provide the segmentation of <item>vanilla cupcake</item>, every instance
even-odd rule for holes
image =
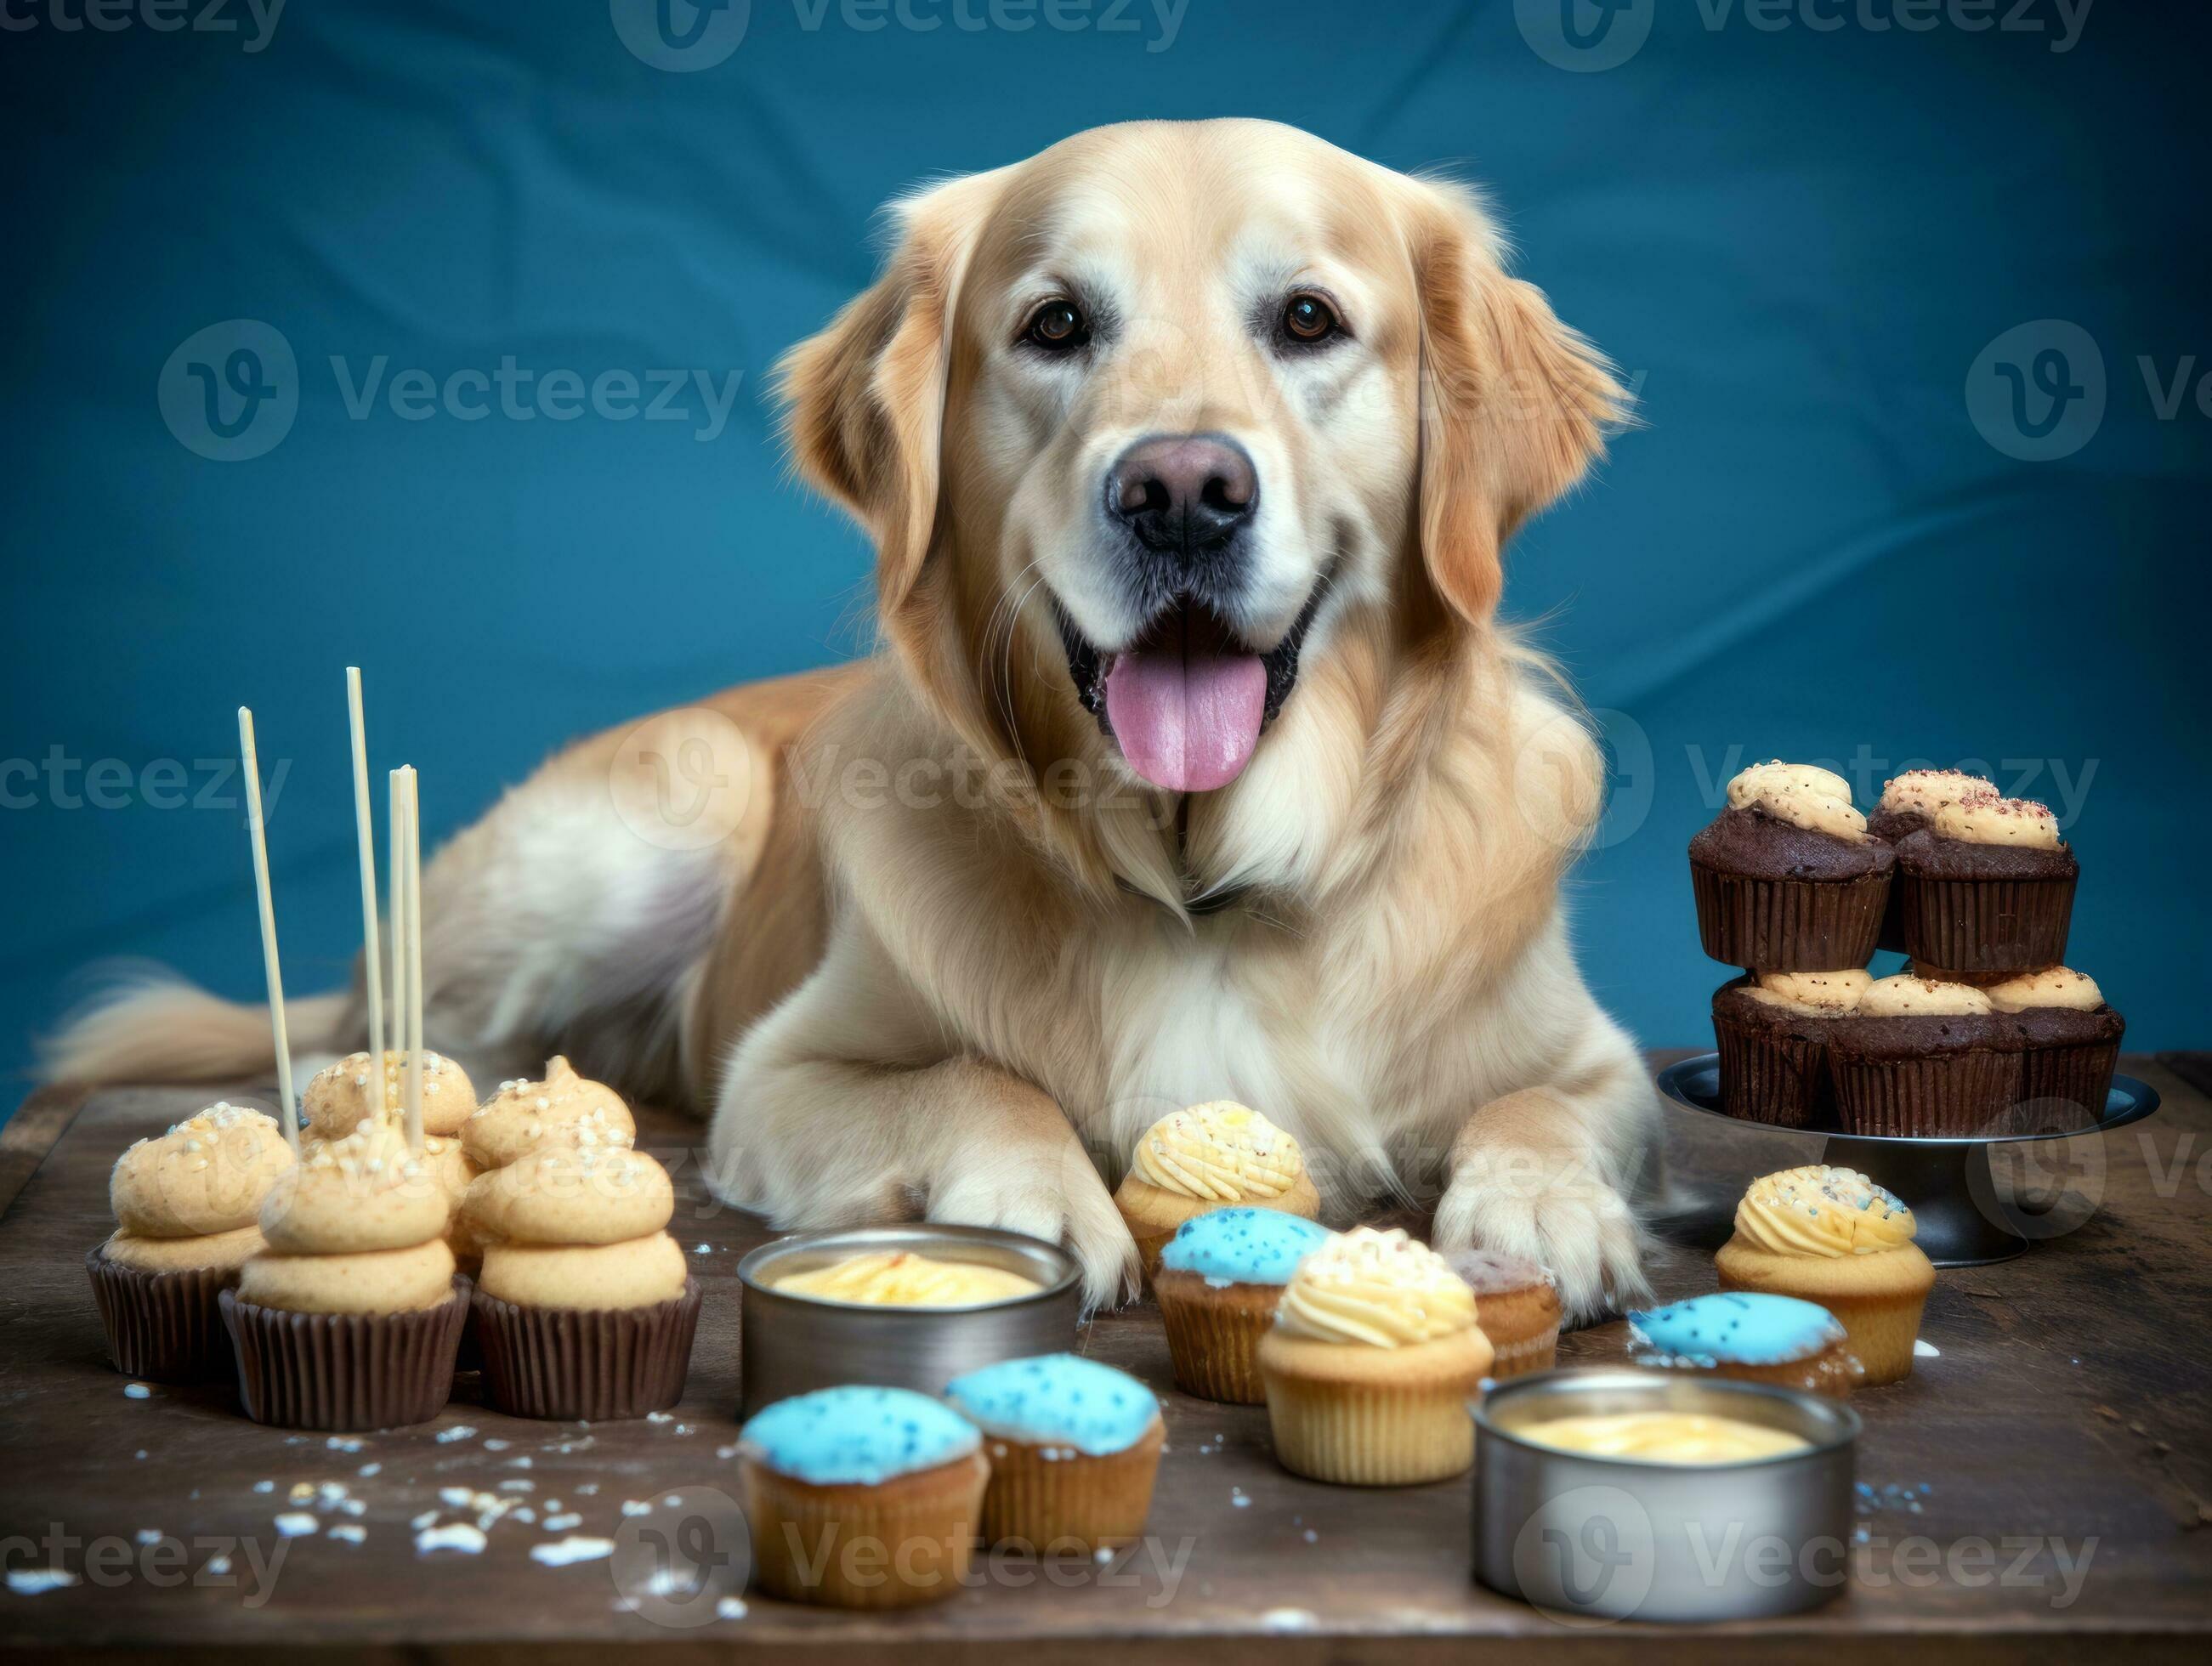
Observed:
[[[1688,1298],[1659,1309],[1629,1313],[1629,1352],[1632,1363],[1649,1368],[1764,1383],[1844,1399],[1864,1376],[1840,1321],[1820,1304],[1791,1297],[1759,1292],[1725,1292]]]
[[[1163,1249],[1152,1279],[1177,1385],[1200,1397],[1228,1403],[1261,1404],[1267,1398],[1257,1360],[1260,1341],[1272,1325],[1282,1294],[1300,1262],[1333,1236],[1316,1222],[1278,1210],[1239,1206],[1213,1210],[1185,1221]]]
[[[1299,1263],[1258,1352],[1277,1459],[1292,1473],[1340,1484],[1402,1485],[1443,1479],[1467,1470],[1473,1460],[1473,1426],[1466,1406],[1493,1363],[1492,1349],[1476,1322],[1475,1294],[1441,1257],[1402,1231],[1358,1228],[1334,1237]]]
[[[629,1147],[635,1144],[635,1125],[629,1108],[611,1087],[580,1077],[564,1056],[550,1059],[544,1080],[509,1080],[461,1123],[460,1133],[465,1152],[482,1170],[496,1169],[541,1147],[599,1151]]]
[[[1494,1354],[1489,1375],[1498,1380],[1554,1368],[1563,1310],[1552,1274],[1534,1262],[1486,1250],[1472,1249],[1448,1255],[1447,1264],[1475,1292],[1478,1322]]]
[[[1914,1242],[1916,1223],[1912,1213],[1894,1195],[1850,1169],[1811,1165],[1768,1175],[1753,1183],[1736,1209],[1734,1234],[1715,1257],[1722,1290],[1753,1291],[1797,1298],[1825,1308],[1843,1325],[1870,1387],[1899,1381],[1911,1375],[1920,1321],[1936,1274],[1931,1262]]]
[[[481,1253],[459,1207],[468,1185],[483,1169],[465,1153],[461,1132],[478,1108],[471,1081],[458,1064],[434,1052],[422,1054],[422,1117],[425,1137],[419,1159],[446,1191],[449,1205],[447,1241],[463,1270],[472,1269]],[[301,1154],[310,1158],[321,1144],[341,1140],[373,1121],[404,1128],[406,1052],[391,1049],[384,1054],[384,1083],[380,1096],[373,1083],[368,1053],[352,1053],[316,1073],[301,1095],[308,1135]]]
[[[167,1383],[222,1380],[231,1375],[230,1356],[218,1300],[246,1261],[264,1247],[257,1218],[270,1189],[295,1160],[276,1120],[261,1111],[218,1101],[155,1139],[137,1140],[121,1155],[111,1173],[110,1198],[118,1230],[87,1256],[86,1265],[114,1366],[127,1376]]]
[[[2016,1032],[1999,1022],[1989,996],[1978,988],[1902,975],[1870,983],[1850,1012],[1827,1024],[1828,1055],[1839,1125],[1846,1134],[1893,1137],[1968,1137],[1998,1129],[2020,1097],[2023,1061]]]
[[[1123,1548],[1142,1536],[1165,1433],[1158,1400],[1141,1383],[1119,1370],[1071,1354],[1062,1353],[1002,1361],[956,1378],[945,1388],[945,1401],[981,1430],[991,1468],[981,1533],[985,1545],[1014,1544],[1035,1554],[1097,1554]]]
[[[498,1408],[519,1415],[553,1419],[633,1419],[673,1406],[683,1393],[702,1298],[680,1247],[665,1230],[675,1208],[672,1182],[655,1158],[630,1150],[553,1146],[483,1173],[469,1189],[464,1212],[485,1246],[474,1302],[486,1397]]]
[[[1321,1198],[1305,1167],[1299,1143],[1255,1110],[1224,1100],[1192,1106],[1157,1122],[1137,1142],[1129,1170],[1115,1195],[1115,1201],[1138,1245],[1147,1277],[1157,1269],[1161,1249],[1185,1221],[1213,1209],[1239,1203],[1274,1209],[1311,1219],[1319,1216]]]
[[[976,1427],[943,1402],[904,1389],[845,1385],[777,1402],[754,1415],[738,1432],[739,1471],[757,1589],[782,1600],[855,1608],[900,1608],[947,1599],[962,1589],[981,1528],[990,1466]]]
[[[455,1357],[467,1312],[466,1286],[444,1237],[450,1208],[446,1191],[393,1124],[371,1121],[343,1139],[326,1142],[281,1177],[263,1205],[258,1224],[268,1247],[243,1265],[236,1291],[222,1296],[223,1316],[233,1342],[246,1411],[256,1422],[342,1432],[423,1422],[443,1408],[451,1393]]]

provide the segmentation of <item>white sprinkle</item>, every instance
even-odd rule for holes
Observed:
[[[734,1445],[722,1445],[715,1448],[715,1455],[718,1459],[727,1460],[733,1458],[737,1455],[738,1448]]]
[[[501,1491],[526,1493],[534,1491],[534,1481],[526,1479],[514,1478],[501,1481],[498,1486]]]
[[[465,1523],[455,1523],[420,1530],[416,1535],[416,1544],[418,1555],[427,1555],[441,1549],[450,1549],[471,1554],[481,1554],[486,1545],[485,1535],[480,1529]]]
[[[434,1438],[440,1444],[449,1444],[471,1438],[477,1432],[474,1426],[465,1425],[456,1425],[438,1433]]]
[[[361,1467],[357,1472],[362,1478],[371,1478],[380,1473],[382,1467],[381,1462],[372,1462]]]
[[[647,1421],[653,1423],[667,1423],[672,1420],[672,1414],[664,1412],[656,1411],[647,1414]]]
[[[272,1480],[264,1479],[254,1483],[253,1491],[258,1493],[267,1493],[272,1492],[275,1485]]]
[[[581,1515],[574,1511],[547,1515],[543,1523],[551,1531],[564,1532],[580,1524],[582,1519]]]
[[[142,1546],[150,1546],[161,1542],[163,1535],[159,1529],[142,1529],[137,1530],[135,1535],[136,1542]]]
[[[678,1494],[670,1494],[663,1501],[669,1508],[680,1508],[682,1505],[681,1496]]]
[[[653,1507],[649,1502],[635,1500],[624,1500],[621,1505],[621,1513],[627,1517],[641,1516],[650,1512]]]
[[[138,1382],[132,1382],[125,1385],[124,1391],[125,1397],[136,1400],[145,1400],[151,1397],[152,1390],[148,1384]],[[73,1577],[70,1583],[75,1583]]]
[[[232,1566],[231,1559],[227,1554],[218,1554],[210,1557],[204,1566],[206,1572],[217,1576],[226,1575],[230,1572]]]
[[[364,1542],[366,1535],[365,1528],[355,1523],[340,1523],[331,1528],[328,1536],[333,1539],[356,1544]]]
[[[438,1512],[434,1510],[422,1511],[410,1519],[410,1526],[418,1530],[429,1527],[435,1523]]]
[[[701,1255],[708,1255],[711,1253],[710,1246],[703,1243],[696,1246],[695,1253]]]
[[[148,1449],[137,1449],[134,1454],[135,1460],[144,1461],[149,1456]]]
[[[274,1519],[274,1524],[280,1536],[287,1539],[300,1536],[313,1535],[319,1531],[320,1524],[319,1518],[311,1513],[301,1511],[282,1513]]]
[[[453,1508],[465,1508],[469,1506],[474,1495],[469,1488],[459,1487],[447,1487],[441,1489],[439,1494],[441,1502]]]
[[[334,1435],[327,1440],[326,1445],[329,1450],[350,1453],[359,1452],[363,1444],[360,1439]]]
[[[1935,1358],[1941,1357],[1939,1349],[1923,1340],[1916,1339],[1914,1346],[1914,1353],[1916,1358]]]
[[[507,1439],[496,1438],[488,1438],[482,1442],[484,1450],[495,1452],[507,1450],[514,1444]]]
[[[1317,1542],[1318,1535],[1316,1530],[1312,1529],[1305,1529],[1303,1536],[1305,1542],[1311,1543]]]
[[[581,1496],[595,1496],[599,1490],[599,1484],[594,1481],[580,1484],[574,1489]]]
[[[1291,1608],[1279,1608],[1265,1611],[1260,1617],[1260,1623],[1264,1630],[1278,1632],[1309,1630],[1317,1624],[1316,1617],[1311,1611]]]
[[[512,1512],[514,1519],[519,1523],[526,1524],[533,1524],[537,1519],[534,1510],[526,1505],[516,1508]]]
[[[54,1590],[76,1586],[81,1583],[78,1574],[64,1569],[44,1568],[40,1569],[9,1569],[6,1574],[7,1587],[16,1594],[36,1595]]]
[[[570,1536],[556,1541],[542,1542],[532,1547],[530,1553],[533,1560],[548,1566],[564,1566],[576,1562],[604,1559],[611,1556],[614,1547],[613,1541],[605,1538]]]
[[[533,1467],[534,1461],[531,1456],[526,1454],[509,1461],[508,1467],[524,1469],[528,1469]]]
[[[716,1610],[718,1618],[727,1620],[733,1620],[744,1618],[747,1612],[747,1606],[742,1599],[735,1596],[726,1596],[718,1599]]]
[[[1097,1548],[1094,1554],[1096,1561],[1102,1566],[1110,1564],[1115,1554],[1112,1548],[1102,1546]]]

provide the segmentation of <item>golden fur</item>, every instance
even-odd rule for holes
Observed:
[[[898,241],[879,280],[781,367],[795,465],[876,542],[883,652],[864,665],[744,688],[564,753],[436,857],[425,891],[432,1042],[477,1067],[488,1054],[524,1068],[558,1044],[587,1070],[713,1110],[712,1178],[725,1195],[791,1228],[904,1213],[1009,1225],[1068,1242],[1101,1302],[1127,1287],[1134,1256],[1106,1189],[1145,1125],[1184,1103],[1241,1097],[1303,1140],[1331,1217],[1433,1200],[1440,1248],[1478,1243],[1544,1261],[1577,1316],[1644,1291],[1628,1189],[1642,1162],[1653,1104],[1641,1057],[1584,990],[1568,952],[1558,884],[1601,807],[1599,753],[1541,661],[1495,623],[1505,539],[1582,477],[1625,402],[1605,363],[1502,263],[1497,235],[1465,190],[1393,173],[1281,126],[1231,121],[1135,125],[1081,134],[1024,163],[934,186],[897,207]],[[1267,482],[1250,636],[1264,648],[1324,585],[1293,693],[1238,779],[1180,799],[1136,777],[1074,693],[1051,608],[1115,629],[1085,532],[1101,461],[1143,433],[1234,434]],[[184,1015],[197,1012],[198,1063],[251,1054],[241,1018],[172,994],[94,1016],[56,1055],[70,1074],[160,1073],[182,1059]],[[1118,298],[1123,328],[1085,370],[1038,372],[1007,348],[1040,278],[1073,270]],[[715,843],[681,849],[611,814],[689,741],[742,803]],[[1341,295],[1356,338],[1316,363],[1272,357],[1241,309],[1295,278]],[[345,1001],[307,1007],[308,1028],[357,1042],[358,1013]]]

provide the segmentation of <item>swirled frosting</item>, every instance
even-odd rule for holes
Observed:
[[[1996,1012],[2013,1013],[2037,1008],[2062,1008],[2078,1011],[2096,1011],[2106,1004],[2100,988],[2093,978],[2060,965],[2023,974],[1987,988],[1984,992]]]
[[[1137,1142],[1133,1167],[1142,1179],[1165,1191],[1207,1201],[1230,1203],[1274,1198],[1290,1190],[1305,1170],[1298,1141],[1255,1110],[1224,1100],[1192,1106],[1160,1120]]]
[[[1439,1256],[1399,1228],[1385,1232],[1363,1227],[1334,1237],[1301,1262],[1278,1306],[1275,1324],[1285,1332],[1319,1341],[1390,1347],[1418,1345],[1475,1328],[1477,1303],[1472,1288]]]
[[[1970,794],[1994,793],[1994,787],[1987,779],[1957,769],[1929,769],[1905,771],[1886,782],[1877,807],[1880,811],[1893,813],[1916,813],[1932,820],[1939,808]]]
[[[414,1247],[444,1234],[452,1205],[443,1180],[422,1157],[409,1149],[404,1133],[392,1122],[368,1121],[351,1135],[320,1145],[279,1177],[260,1209],[260,1227],[272,1251],[281,1255],[341,1255]]]
[[[383,1056],[383,1082],[380,1094],[372,1061],[366,1050],[349,1054],[318,1073],[308,1083],[302,1095],[302,1114],[310,1128],[322,1138],[336,1140],[353,1132],[362,1120],[380,1115],[400,1116],[404,1102],[406,1052],[387,1049]],[[422,1099],[423,1128],[431,1135],[454,1136],[477,1108],[472,1083],[457,1063],[427,1049],[422,1055]]]
[[[1932,816],[1933,829],[1939,837],[1979,844],[2004,845],[2055,849],[2061,844],[2056,818],[2047,806],[2032,800],[2003,798],[1993,791],[1970,793],[1937,807]]]
[[[1993,1010],[1990,998],[1981,990],[1966,985],[1929,980],[1906,974],[1878,980],[1870,984],[1859,1000],[1854,1015],[1863,1018],[1910,1016],[1957,1016],[1988,1014]]]
[[[1839,1017],[1856,1010],[1874,980],[1863,969],[1847,969],[1832,971],[1768,971],[1758,973],[1756,983],[1743,986],[1743,994],[1750,999],[1804,1016]]]
[[[254,1224],[272,1185],[295,1162],[277,1121],[258,1110],[217,1102],[174,1126],[159,1138],[137,1141],[120,1156],[111,1174],[110,1199],[117,1219],[126,1233],[143,1237],[178,1238],[227,1233]]]
[[[632,1146],[636,1126],[629,1108],[611,1087],[580,1077],[564,1056],[550,1059],[544,1080],[508,1080],[462,1124],[461,1135],[467,1154],[483,1168],[497,1168],[543,1145],[589,1150]]]
[[[1726,790],[1731,808],[1756,810],[1792,824],[1857,843],[1868,839],[1866,818],[1852,806],[1850,786],[1842,777],[1816,766],[1773,761],[1751,766],[1732,778]]]
[[[795,1273],[775,1281],[772,1287],[781,1293],[854,1304],[927,1307],[963,1306],[1010,1299],[1034,1293],[1041,1287],[1035,1280],[1009,1269],[977,1263],[943,1260],[913,1252],[864,1252],[821,1268]]]
[[[1898,1197],[1851,1169],[1810,1165],[1767,1175],[1753,1182],[1740,1202],[1734,1219],[1736,1236],[1756,1248],[1778,1255],[1831,1258],[1880,1253],[1909,1245],[1917,1231],[1914,1216]]]

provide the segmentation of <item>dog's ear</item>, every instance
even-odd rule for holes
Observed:
[[[1453,616],[1478,628],[1491,619],[1503,589],[1502,547],[1516,529],[1572,486],[1603,450],[1606,429],[1626,420],[1630,400],[1604,359],[1583,337],[1559,321],[1540,289],[1504,273],[1494,234],[1475,198],[1456,187],[1423,182],[1413,216],[1412,250],[1421,311],[1419,520],[1423,561],[1430,582]]]
[[[885,630],[904,648],[914,637],[906,616],[915,600],[938,515],[941,441],[954,309],[961,279],[990,199],[992,175],[977,175],[949,181],[892,206],[898,239],[877,283],[842,310],[826,330],[792,349],[776,366],[776,389],[785,405],[784,427],[794,464],[806,480],[854,514],[877,545],[879,617]]]

